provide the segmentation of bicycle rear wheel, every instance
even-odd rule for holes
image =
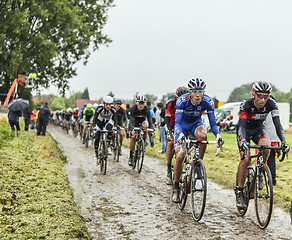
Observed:
[[[142,139],[140,140],[139,149],[139,154],[138,152],[139,159],[137,159],[137,167],[138,173],[142,173],[141,172],[143,165],[144,157],[145,147],[144,140]]]
[[[269,169],[267,165],[264,164],[257,168],[256,174],[255,193],[255,206],[256,214],[259,226],[262,229],[266,228],[268,225],[271,217],[273,205],[273,187],[271,174]]]
[[[179,209],[183,210],[186,204],[187,198],[187,183],[188,179],[187,175],[185,175],[180,179],[179,184],[179,189],[180,193],[179,194],[180,198],[180,202],[178,204]]]
[[[207,186],[207,179],[205,167],[203,161],[200,159],[195,162],[195,167],[192,172],[192,182],[191,197],[192,215],[194,220],[199,222],[203,215],[205,207],[206,202]]]

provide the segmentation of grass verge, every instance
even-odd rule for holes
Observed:
[[[225,142],[223,148],[223,152],[217,157],[214,156],[216,151],[216,145],[208,145],[205,156],[204,161],[206,168],[208,178],[221,185],[226,188],[233,189],[235,183],[235,179],[238,166],[240,160],[236,140],[236,134],[221,134]],[[291,206],[292,187],[292,162],[291,157],[288,159],[286,159],[282,162],[276,161],[276,176],[277,184],[274,188],[274,205],[284,208],[284,210],[289,211]],[[148,146],[146,151],[146,155],[160,159],[165,161],[165,155],[158,152],[161,150],[161,143],[158,141],[160,133],[156,132],[155,146],[152,148]],[[286,140],[289,145],[292,146],[292,132],[291,130],[286,133]],[[215,140],[214,135],[209,133],[208,136],[208,140]],[[129,141],[130,140],[126,139],[123,144],[125,147],[129,147]]]
[[[63,167],[66,160],[59,149],[56,143],[51,136],[37,136],[35,131],[31,130],[27,132],[21,131],[21,138],[7,138],[6,141],[1,143],[0,152],[0,239],[91,239],[78,211],[77,207],[74,201],[73,191],[67,178],[63,171]],[[5,134],[10,134],[5,131],[7,122],[2,121],[0,124]]]

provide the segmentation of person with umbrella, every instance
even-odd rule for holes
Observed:
[[[22,112],[20,110],[16,111],[9,110],[8,117],[9,122],[11,129],[11,136],[14,137],[15,130],[15,126],[17,130],[17,137],[21,136],[20,135],[19,116],[20,117],[22,116]]]
[[[12,134],[11,132],[12,136],[14,136],[15,126],[17,130],[17,136],[19,137],[20,134],[19,119],[22,115],[22,111],[23,111],[29,107],[29,101],[24,99],[18,98],[19,99],[15,99],[10,102],[7,107],[9,109],[8,118],[11,128]]]
[[[46,101],[44,105],[43,104],[40,108],[36,109],[39,110],[37,121],[37,135],[41,135],[40,134],[42,131],[42,135],[45,136],[47,124],[48,124],[50,116],[50,110],[48,108],[48,104]]]

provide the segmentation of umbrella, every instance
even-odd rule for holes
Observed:
[[[22,111],[29,107],[29,101],[24,99],[18,98],[13,100],[8,104],[7,108],[12,111]]]

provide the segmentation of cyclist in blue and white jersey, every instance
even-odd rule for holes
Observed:
[[[209,96],[205,94],[205,90],[206,86],[205,82],[201,79],[196,78],[189,81],[188,86],[190,90],[189,93],[186,93],[179,97],[176,102],[175,124],[174,137],[175,142],[174,146],[176,154],[176,158],[174,166],[174,185],[172,201],[178,204],[179,200],[179,180],[181,175],[182,169],[182,163],[186,153],[185,149],[182,154],[179,154],[180,148],[180,144],[183,139],[187,137],[187,132],[199,139],[207,140],[207,132],[206,127],[201,119],[201,115],[206,111],[207,111],[208,116],[212,132],[216,137],[217,142],[223,142],[223,140],[219,133],[218,128],[216,124],[214,112],[214,102]],[[199,150],[199,158],[202,160],[206,149],[206,145],[202,144]]]

